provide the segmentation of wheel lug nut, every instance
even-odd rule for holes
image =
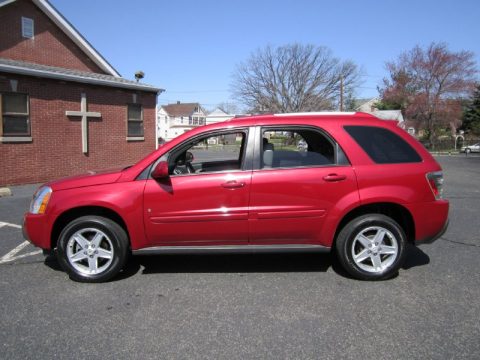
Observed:
[[[372,246],[372,244],[369,244],[368,247],[371,248]]]
[[[85,256],[87,253],[86,251],[83,252]]]
[[[93,258],[93,255],[90,255],[90,258]]]

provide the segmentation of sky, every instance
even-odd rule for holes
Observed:
[[[377,87],[386,75],[385,62],[395,60],[402,52],[412,49],[415,45],[426,46],[433,42],[445,42],[451,51],[469,50],[475,54],[476,61],[480,66],[480,0],[328,0],[176,0],[172,1],[154,0],[81,0],[49,0],[124,78],[133,79],[136,71],[141,70],[146,74],[142,82],[166,89],[158,98],[159,105],[176,102],[200,102],[207,110],[213,110],[219,103],[228,102],[242,106],[231,94],[232,74],[239,63],[246,61],[253,52],[266,46],[280,46],[293,43],[310,44],[329,47],[335,57],[355,62],[363,71],[362,82],[356,93],[358,99],[378,96]]]

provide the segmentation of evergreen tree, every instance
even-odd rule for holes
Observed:
[[[463,115],[463,123],[461,129],[468,133],[471,133],[476,135],[480,135],[480,85],[478,85],[476,89],[472,99],[468,106],[465,109]]]

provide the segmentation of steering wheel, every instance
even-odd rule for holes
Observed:
[[[183,169],[182,169],[177,166],[173,169],[173,174],[175,175],[179,175],[184,174],[184,173]]]
[[[188,173],[195,173],[195,170],[191,163],[192,162],[186,162],[186,168]]]

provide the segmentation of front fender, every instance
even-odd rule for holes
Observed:
[[[145,185],[145,181],[133,181],[129,182],[117,183],[57,191],[52,193],[51,201],[49,205],[49,239],[53,234],[54,224],[62,215],[75,209],[88,208],[105,208],[117,214],[125,223],[130,240],[132,249],[136,249],[148,245],[145,234],[143,222],[143,192]]]

